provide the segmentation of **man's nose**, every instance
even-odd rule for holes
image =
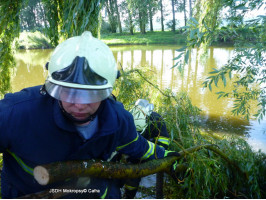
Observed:
[[[76,108],[80,109],[84,109],[87,105],[88,104],[74,104]]]

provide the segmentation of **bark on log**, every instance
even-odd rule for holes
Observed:
[[[247,174],[242,172],[236,163],[232,162],[225,154],[210,144],[201,145],[184,150],[186,151],[179,152],[181,156],[177,157],[173,156],[155,160],[148,161],[144,163],[138,164],[130,164],[114,163],[102,161],[86,160],[72,161],[58,162],[40,166],[34,167],[34,176],[38,183],[42,185],[46,185],[52,183],[62,181],[68,178],[82,176],[88,176],[102,178],[113,178],[117,179],[132,178],[137,178],[142,177],[159,172],[165,172],[169,174],[170,167],[174,161],[181,159],[185,155],[199,150],[205,148],[213,151],[218,154],[230,164],[240,172],[247,176]],[[176,170],[184,170],[185,165],[179,165],[180,169]]]
[[[213,147],[213,145],[207,144],[190,148],[185,150],[186,151],[179,152],[180,156],[178,157],[173,156],[155,160],[148,161],[144,163],[138,164],[130,164],[114,163],[102,161],[86,160],[72,161],[58,162],[40,166],[34,167],[34,177],[39,184],[44,185],[50,184],[56,182],[62,181],[68,178],[76,177],[81,176],[87,176],[101,178],[119,179],[130,178],[137,178],[142,177],[159,172],[163,172],[170,173],[170,167],[174,161],[181,159],[185,154],[200,150],[200,149],[205,148]],[[180,172],[186,169],[186,165],[178,165],[177,173],[180,169]]]
[[[137,178],[142,177],[162,171],[170,174],[170,167],[174,161],[181,158],[175,157],[166,157],[166,158],[155,160],[149,161],[145,163],[139,164],[129,164],[113,163],[109,162],[88,160],[80,161],[70,161],[53,163],[46,165],[41,166],[37,166],[34,170],[34,177],[40,185],[45,185],[50,184],[56,182],[62,181],[68,178],[76,177],[81,176],[87,176],[101,178],[119,179],[130,178]],[[185,165],[179,165],[177,170],[181,171],[186,170]]]
[[[103,178],[133,178],[142,177],[159,172],[163,172],[170,173],[170,167],[175,160],[179,160],[187,154],[192,153],[204,148],[211,150],[222,157],[224,159],[239,172],[244,175],[248,178],[247,173],[245,173],[238,167],[236,163],[232,162],[225,154],[211,144],[205,144],[186,149],[183,151],[179,152],[180,156],[178,157],[167,157],[162,159],[147,161],[146,163],[136,164],[138,165],[115,163],[105,162],[101,161],[97,162],[92,160],[78,161],[73,161],[53,163],[41,166],[37,166],[34,170],[34,176],[37,181],[42,185],[44,185],[59,181],[65,180],[72,177],[85,176],[89,176]],[[31,194],[26,195],[19,198],[25,198],[29,199],[34,198],[61,198],[63,194],[51,194],[48,189],[37,193]],[[182,172],[186,170],[188,166],[180,164],[177,168],[176,172]],[[63,188],[67,188],[65,185]]]

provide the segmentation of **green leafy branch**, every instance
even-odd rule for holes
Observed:
[[[265,105],[266,107],[265,98],[266,95],[265,90],[265,82],[266,70],[264,65],[265,61],[265,48],[261,45],[257,45],[256,47],[247,49],[248,48],[242,48],[237,50],[235,56],[223,67],[219,69],[213,69],[209,74],[212,76],[207,77],[203,83],[203,87],[208,87],[211,92],[213,84],[217,87],[220,79],[223,83],[225,88],[227,84],[227,74],[230,81],[232,78],[232,74],[235,74],[235,79],[233,82],[234,89],[230,92],[226,92],[220,91],[216,93],[218,95],[218,99],[222,97],[230,97],[234,98],[234,106],[232,112],[235,115],[243,115],[246,119],[250,119],[250,104],[251,100],[257,100],[259,109],[257,113],[254,115],[259,121],[262,120],[265,115]]]

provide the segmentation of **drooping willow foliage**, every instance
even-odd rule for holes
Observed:
[[[16,0],[18,1],[1,1],[0,4],[0,99],[4,94],[10,90],[10,68],[14,67],[15,65],[12,49],[12,42],[19,34],[19,18],[18,14],[20,9],[21,9],[22,1],[20,0]]]
[[[52,0],[54,1],[46,0],[41,0],[44,5],[47,18],[48,16],[48,21],[50,25],[48,31],[48,35],[55,47],[58,43],[60,36],[61,36],[65,39],[70,37],[79,35],[86,30],[90,30],[95,37],[96,37],[98,33],[99,14],[101,7],[101,0],[84,1],[58,0]]]
[[[198,23],[199,31],[202,33],[209,31],[213,31],[217,26],[220,12],[223,5],[223,0],[198,0],[197,2],[196,0],[195,11],[195,17],[197,20],[199,24]],[[206,37],[204,41],[201,42],[201,48],[205,48],[208,47],[211,43],[213,39],[210,34],[210,37]]]

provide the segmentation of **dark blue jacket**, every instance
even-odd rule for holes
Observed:
[[[121,103],[108,99],[102,102],[103,109],[98,114],[99,125],[97,133],[89,140],[84,140],[78,133],[74,124],[64,117],[61,111],[57,100],[53,99],[48,95],[39,94],[40,86],[30,88],[27,88],[17,93],[11,94],[7,94],[4,99],[0,101],[0,152],[3,152],[3,162],[4,164],[1,176],[2,180],[2,198],[14,198],[19,196],[37,192],[50,188],[56,188],[56,185],[41,186],[37,183],[32,175],[32,170],[35,166],[60,161],[90,159],[96,159],[107,160],[111,155],[116,150],[133,158],[154,159],[154,146],[137,133],[134,124],[132,115],[124,109]],[[104,193],[106,198],[120,198],[119,188],[113,180],[100,179],[96,179],[91,181],[90,189],[99,189],[100,193],[97,197],[103,197]],[[158,158],[162,158],[164,154],[164,148],[155,147]]]

